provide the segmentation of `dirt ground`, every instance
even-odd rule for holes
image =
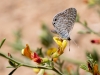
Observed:
[[[52,29],[54,28],[52,24],[52,20],[56,13],[57,14],[59,12],[64,10],[70,7],[73,7],[77,9],[77,11],[81,18],[81,22],[82,21],[86,20],[87,21],[90,28],[98,32],[100,32],[100,26],[99,28],[100,23],[98,14],[93,10],[95,9],[89,9],[86,3],[83,2],[83,0],[0,0],[0,40],[3,40],[1,39],[6,38],[6,42],[5,43],[0,51],[6,53],[6,54],[9,52],[13,53],[13,52],[9,46],[8,47],[7,42],[13,42],[14,40],[14,38],[12,32],[17,30],[19,27],[23,28],[23,32],[22,30],[23,35],[23,39],[24,44],[28,43],[29,44],[31,48],[36,49],[37,47],[41,47],[40,40],[39,41],[39,36],[41,32],[41,23],[43,22],[47,24],[50,29]],[[90,40],[97,37],[98,38],[100,38],[92,34],[90,35],[81,35],[77,33],[77,32],[81,30],[85,30],[85,28],[81,25],[79,23],[75,23],[74,27],[71,33],[71,38],[76,41],[76,42],[79,46],[79,49],[72,41],[71,44],[71,49],[70,53],[68,50],[68,46],[66,49],[64,55],[66,55],[66,57],[73,59],[77,59],[81,61],[85,60],[85,53],[83,53],[87,50],[91,51],[92,48],[100,48],[99,45],[94,45],[90,43]],[[6,67],[9,65],[7,60],[1,57],[0,58],[0,75],[8,75],[8,73],[13,69],[7,69]],[[23,67],[19,68],[13,75],[35,75],[32,69],[27,68]],[[15,53],[12,55],[20,57],[20,52],[19,53]],[[84,75],[82,69],[81,75]]]

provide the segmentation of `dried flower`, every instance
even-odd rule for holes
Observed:
[[[27,43],[26,46],[24,49],[23,48],[21,52],[22,54],[23,55],[31,59],[32,61],[31,55],[32,51],[31,51],[29,46],[28,45]]]
[[[39,65],[42,61],[42,60],[35,52],[31,54],[31,57],[33,61],[38,63]]]
[[[91,40],[91,43],[98,44],[100,44],[100,39],[95,39]]]

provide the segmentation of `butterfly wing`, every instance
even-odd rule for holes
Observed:
[[[69,35],[69,33],[73,27],[74,23],[76,18],[77,12],[75,8],[68,8],[70,9],[66,9],[65,11],[59,13],[53,18],[53,22],[52,22],[54,27],[55,27],[56,30],[59,35],[63,38],[67,38]]]

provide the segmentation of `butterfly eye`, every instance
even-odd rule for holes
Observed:
[[[55,24],[54,22],[53,25]]]
[[[57,21],[57,19],[54,20]]]

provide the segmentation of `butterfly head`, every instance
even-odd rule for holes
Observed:
[[[72,39],[69,37],[66,39],[70,41]]]

